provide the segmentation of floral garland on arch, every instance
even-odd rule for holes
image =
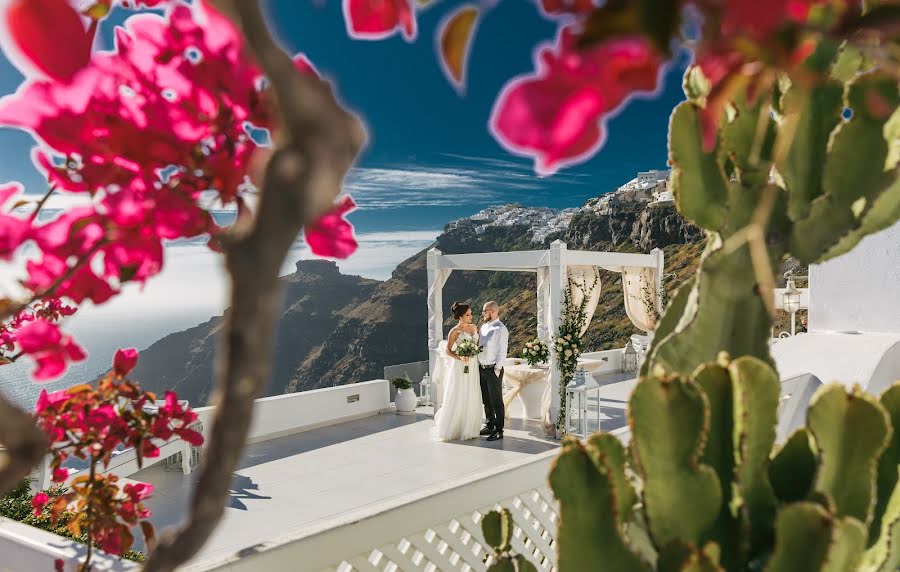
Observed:
[[[553,344],[557,359],[557,367],[560,373],[560,381],[559,388],[560,404],[556,424],[558,432],[564,427],[566,411],[566,387],[573,378],[577,367],[577,361],[582,352],[581,345],[581,333],[585,328],[587,321],[586,309],[590,297],[589,295],[597,285],[600,277],[596,276],[590,286],[568,279],[563,301],[564,311],[564,316]],[[573,287],[578,289],[582,294],[580,303],[576,306],[573,302]]]

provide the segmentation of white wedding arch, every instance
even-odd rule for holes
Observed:
[[[537,337],[548,343],[558,330],[564,317],[563,299],[568,279],[597,273],[597,268],[620,273],[622,277],[626,313],[638,329],[649,333],[655,326],[656,314],[662,310],[662,279],[664,264],[664,255],[661,249],[655,249],[648,254],[584,251],[569,250],[564,242],[556,240],[545,250],[456,254],[444,254],[435,247],[427,252],[429,373],[433,376],[436,363],[438,347],[444,336],[444,324],[442,289],[453,270],[532,272],[537,274]],[[560,376],[555,353],[550,351],[550,363],[549,410],[543,413],[555,420],[559,406],[559,390]],[[588,323],[593,314],[599,298],[600,284],[598,279],[594,291],[589,293]],[[648,308],[645,301],[649,295],[657,308]]]

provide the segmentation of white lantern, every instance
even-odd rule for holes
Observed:
[[[795,335],[795,317],[796,313],[800,308],[800,298],[801,292],[796,287],[793,278],[789,278],[785,289],[783,293],[783,307],[786,312],[790,313],[791,317],[791,336]]]
[[[432,389],[432,385],[429,373],[427,371],[420,382],[420,395],[419,399],[420,405],[426,406],[433,405],[431,393]]]
[[[624,350],[622,365],[622,371],[627,373],[632,372],[636,372],[638,367],[638,356],[637,351],[631,341],[629,339]]]
[[[600,387],[591,374],[580,368],[575,374],[572,380],[566,387],[566,403],[565,432],[570,435],[584,438],[600,430],[599,391]]]

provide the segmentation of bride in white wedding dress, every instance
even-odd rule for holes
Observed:
[[[472,322],[472,309],[467,305],[455,301],[450,311],[460,322],[450,331],[446,345],[436,364],[435,381],[443,387],[443,404],[435,416],[436,426],[435,436],[439,440],[443,441],[472,439],[478,437],[481,429],[483,408],[481,394],[479,365],[476,357],[466,358],[453,353],[459,342],[465,339],[472,339],[478,344],[478,329]],[[468,373],[463,371],[468,363]]]

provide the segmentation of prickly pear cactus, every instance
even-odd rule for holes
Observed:
[[[522,555],[511,553],[514,524],[511,514],[506,508],[496,511],[492,511],[485,515],[482,521],[482,531],[486,542],[493,550],[492,563],[487,572],[537,572],[535,566]]]
[[[666,372],[659,366],[639,382],[629,401],[630,452],[613,435],[596,434],[584,442],[567,438],[549,476],[561,509],[557,548],[560,572],[852,572],[896,572],[900,559],[900,436],[892,428],[900,422],[900,381],[878,398],[838,385],[823,386],[812,398],[805,427],[793,433],[783,445],[775,446],[776,411],[781,388],[776,373],[763,359],[745,356],[733,360],[721,353],[714,362],[702,364],[690,375]]]
[[[714,361],[720,350],[735,356],[749,355],[770,363],[768,349],[773,307],[774,271],[787,254],[807,264],[822,261],[848,251],[866,236],[900,220],[900,110],[900,93],[896,80],[883,72],[859,70],[861,59],[841,58],[829,79],[809,86],[792,86],[785,79],[752,101],[737,98],[721,118],[716,145],[710,153],[703,150],[700,120],[705,94],[694,89],[685,91],[692,99],[677,106],[671,117],[669,146],[672,169],[671,184],[677,206],[685,217],[707,230],[708,241],[699,272],[679,296],[675,296],[657,332],[643,374],[654,364],[686,376],[702,363]]]

